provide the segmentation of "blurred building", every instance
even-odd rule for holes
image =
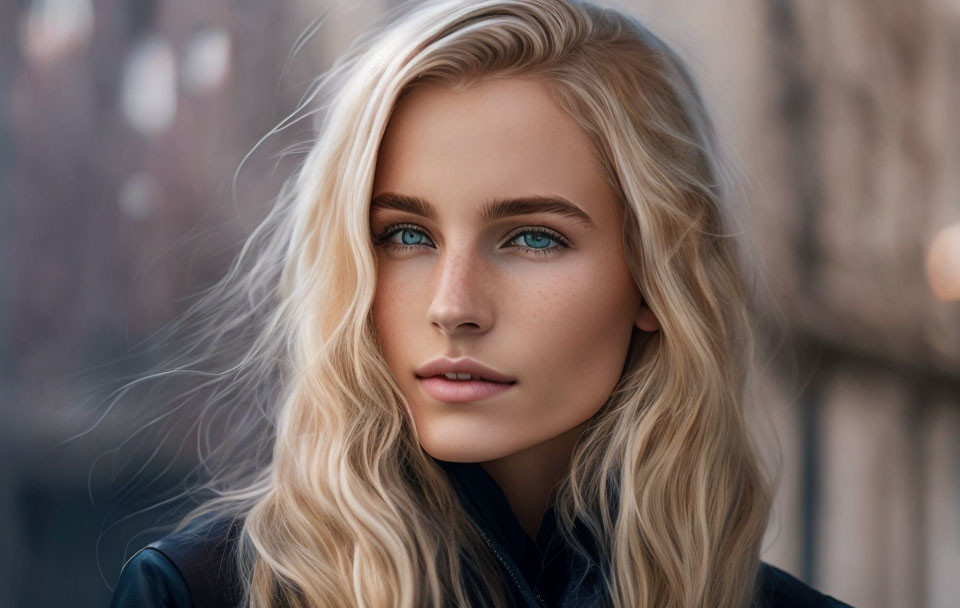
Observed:
[[[124,558],[163,531],[151,527],[162,514],[137,511],[177,484],[196,462],[189,431],[178,442],[159,436],[130,453],[123,450],[128,412],[113,412],[93,432],[62,443],[90,427],[110,383],[119,374],[139,370],[144,360],[115,361],[187,307],[190,295],[217,279],[309,141],[309,125],[301,122],[257,142],[294,109],[307,86],[390,2],[175,0],[31,0],[0,4],[0,405],[0,594],[1,606],[105,605]],[[960,585],[960,303],[939,301],[928,284],[923,264],[931,239],[943,227],[960,220],[960,129],[960,4],[946,0],[739,0],[735,2],[624,0],[612,3],[636,13],[686,57],[700,81],[728,152],[746,238],[754,243],[774,308],[788,331],[761,380],[783,452],[783,478],[763,558],[857,607],[956,606]]]

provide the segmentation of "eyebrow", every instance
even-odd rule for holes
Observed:
[[[582,224],[590,228],[597,227],[590,216],[574,203],[560,196],[543,196],[535,195],[508,199],[495,199],[485,204],[481,210],[481,217],[486,222],[519,215],[542,213],[549,213],[578,220]],[[435,221],[438,216],[436,208],[425,199],[416,196],[386,192],[372,198],[370,212],[391,209],[425,217]]]

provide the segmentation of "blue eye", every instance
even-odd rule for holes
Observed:
[[[516,233],[508,242],[512,243],[522,238],[524,244],[520,246],[527,249],[532,253],[539,255],[549,255],[555,252],[555,250],[568,248],[569,244],[563,237],[556,233],[542,229],[525,229]],[[549,246],[551,241],[558,244],[555,246]]]
[[[508,239],[507,243],[513,243],[522,238],[524,243],[520,245],[512,245],[535,255],[551,255],[571,246],[568,240],[560,234],[546,228],[525,228],[516,232]],[[374,240],[375,246],[383,246],[392,250],[402,251],[419,248],[422,244],[432,248],[433,243],[422,229],[414,225],[401,223],[392,225],[383,230]],[[557,245],[550,246],[551,241]],[[398,235],[400,240],[394,240]]]
[[[410,224],[395,224],[384,230],[379,236],[375,237],[374,241],[377,246],[381,245],[400,250],[411,248],[415,248],[420,245],[425,244],[424,241],[432,243],[423,231],[415,226]],[[400,243],[392,239],[396,235],[400,235]]]

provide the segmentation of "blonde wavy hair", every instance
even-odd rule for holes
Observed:
[[[618,11],[572,0],[442,0],[404,5],[367,34],[315,82],[302,106],[278,129],[307,116],[315,118],[315,140],[295,175],[287,182],[266,220],[257,228],[225,277],[189,310],[178,328],[198,338],[170,373],[191,373],[214,360],[218,364],[203,376],[201,418],[218,436],[204,447],[205,489],[217,493],[181,520],[180,527],[201,514],[214,512],[243,519],[238,562],[250,606],[467,606],[482,590],[492,605],[506,606],[503,577],[442,471],[420,446],[405,398],[381,354],[371,320],[377,267],[369,230],[369,203],[379,143],[398,98],[424,82],[464,88],[481,79],[523,77],[540,81],[594,140],[597,159],[624,207],[624,249],[634,280],[662,327],[657,333],[635,332],[619,383],[583,434],[556,499],[560,531],[577,550],[586,551],[573,533],[574,521],[582,521],[595,539],[610,604],[633,608],[746,607],[752,602],[775,481],[766,476],[759,448],[748,429],[745,397],[756,351],[746,257],[736,239],[710,121],[694,83],[680,58],[637,20]],[[468,588],[463,574],[472,568],[483,589]]]

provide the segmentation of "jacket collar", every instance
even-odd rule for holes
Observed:
[[[565,543],[557,528],[554,504],[549,505],[541,521],[535,539],[531,539],[522,528],[500,487],[479,463],[457,463],[437,460],[438,465],[446,472],[464,508],[500,564],[508,582],[516,605],[537,608],[548,606],[562,606],[566,608],[598,605],[600,596],[599,578],[594,571],[589,571],[587,563]]]
[[[569,548],[557,531],[554,504],[550,505],[543,517],[535,541],[529,538],[514,515],[504,494],[493,478],[477,463],[457,463],[436,461],[446,472],[464,507],[482,536],[497,558],[506,576],[514,606],[529,608],[556,606],[560,608],[592,608],[610,605],[600,572]],[[850,607],[834,598],[822,594],[788,573],[761,561],[758,576],[753,608],[801,607],[805,608]],[[590,550],[594,565],[598,562],[596,548],[581,524],[574,530],[577,536]]]

